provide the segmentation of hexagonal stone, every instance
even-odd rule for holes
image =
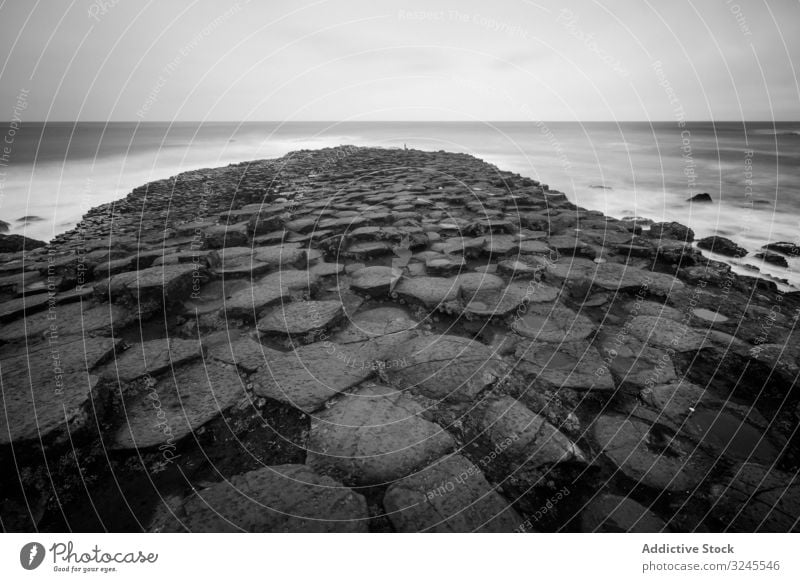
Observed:
[[[376,266],[362,268],[353,273],[350,286],[354,291],[366,294],[373,297],[379,297],[386,296],[390,294],[401,277],[402,273],[399,269],[388,267]]]
[[[523,404],[508,396],[503,396],[488,403],[481,421],[481,428],[484,434],[495,447],[519,463],[535,467],[576,460],[585,461],[584,455],[573,442],[541,416],[531,411]]]
[[[251,378],[253,389],[256,394],[286,403],[307,413],[317,410],[333,397],[361,383],[375,372],[377,366],[369,350],[365,350],[362,345],[338,345],[327,341],[301,347],[289,352],[280,352],[262,346],[260,357],[261,362],[255,374]]]
[[[296,265],[304,261],[306,256],[305,250],[301,249],[299,243],[288,243],[261,247],[255,247],[252,252],[253,260],[270,265],[270,267],[275,268],[282,266]]]
[[[593,426],[593,436],[607,457],[615,463],[621,472],[634,481],[660,490],[677,491],[689,491],[694,489],[707,475],[713,462],[692,445],[664,432],[663,428],[650,425],[639,419],[613,415],[599,416]]]
[[[321,277],[336,275],[344,273],[345,267],[343,264],[337,263],[329,263],[321,262],[309,268],[309,272],[316,276]]]
[[[118,449],[147,448],[174,443],[191,434],[205,424],[248,398],[243,384],[235,369],[211,362],[182,365],[169,374],[153,379],[155,383],[126,398],[124,405],[124,423],[115,434],[111,448]]]
[[[392,253],[392,244],[382,241],[365,241],[354,243],[348,246],[345,254],[358,260],[364,260]]]
[[[167,531],[212,532],[305,533],[348,532],[365,534],[369,517],[365,498],[327,476],[321,476],[305,465],[277,465],[263,468],[239,475],[201,490],[186,499],[176,513],[177,522],[170,524]]]
[[[396,531],[405,533],[418,532],[450,532],[454,533],[473,532],[512,532],[521,527],[523,521],[514,509],[491,487],[480,470],[462,455],[453,454],[440,460],[414,474],[392,484],[384,495],[384,508]]]
[[[148,341],[133,346],[115,357],[103,370],[103,376],[121,383],[130,382],[142,376],[159,374],[171,368],[201,357],[203,353],[201,344],[195,340],[186,340],[175,338],[167,338]]]
[[[493,350],[481,343],[457,336],[437,335],[438,336],[417,337],[400,346],[395,357],[401,364],[397,366],[387,367],[386,374],[392,384],[402,389],[408,389],[422,394],[430,398],[456,402],[472,401],[478,393],[504,376],[507,371],[507,366]]]
[[[403,277],[395,287],[393,294],[411,303],[420,304],[430,309],[441,307],[446,303],[456,301],[458,297],[459,287],[453,279],[438,277],[423,277],[411,278]]]
[[[797,479],[797,475],[778,470],[771,466],[766,467],[753,463],[746,463],[734,468],[723,481],[712,488],[714,497],[712,515],[724,525],[726,531],[743,532],[798,532],[797,517],[800,513],[800,484]]]
[[[291,292],[288,288],[277,285],[266,285],[258,284],[235,292],[230,298],[226,299],[223,306],[220,310],[220,316],[235,319],[241,319],[251,321],[258,319],[266,308],[279,304],[292,302]]]
[[[624,328],[603,330],[612,335],[604,335],[602,342],[597,342],[604,357],[605,371],[611,371],[620,378],[620,382],[639,386],[663,384],[673,381],[676,377],[674,364],[668,352],[662,349],[649,346],[627,333]]]
[[[147,315],[160,312],[165,304],[184,301],[189,298],[194,289],[207,279],[205,268],[198,264],[178,264],[159,266],[141,270],[117,274],[108,279],[95,284],[95,293],[101,299],[137,308],[140,313]]]
[[[56,295],[51,296],[49,293],[39,293],[25,296],[0,303],[0,322],[4,322],[12,320],[27,314],[32,314],[46,308],[51,301],[54,306],[56,302]]]
[[[583,532],[600,532],[657,533],[669,531],[667,524],[650,510],[630,498],[607,494],[604,494],[593,498],[581,514],[581,528]]]
[[[536,277],[544,268],[544,260],[538,261],[524,261],[517,259],[511,259],[498,262],[498,272],[513,279],[531,279]]]
[[[426,271],[430,274],[436,276],[441,276],[445,277],[457,274],[464,270],[466,268],[466,264],[462,258],[458,257],[431,257],[426,260]]]
[[[227,247],[234,247],[247,245],[248,239],[248,234],[247,223],[240,223],[238,224],[213,226],[205,229],[204,234],[204,247],[210,249],[219,249]]]
[[[594,324],[587,316],[578,313],[558,302],[551,303],[541,303],[529,305],[526,313],[512,323],[512,329],[523,336],[541,341],[558,343],[563,342],[578,341],[591,335],[595,328]]]
[[[3,412],[0,416],[0,445],[17,444],[41,439],[45,442],[66,442],[69,437],[75,438],[82,429],[95,425],[95,412],[103,413],[106,397],[97,391],[98,376],[91,373],[95,367],[113,354],[120,342],[107,338],[94,338],[78,336],[55,337],[53,343],[43,343],[13,352],[6,347],[0,358],[0,373],[2,377]]]
[[[484,273],[462,273],[455,278],[455,282],[459,286],[461,294],[465,301],[468,301],[477,295],[500,291],[507,285],[502,278],[492,274]]]
[[[326,301],[306,301],[280,305],[274,308],[261,317],[256,325],[259,333],[297,336],[316,333],[329,328],[337,323],[344,315],[344,307],[341,301],[334,300]]]
[[[545,267],[544,278],[550,280],[557,281],[591,279],[598,265],[591,260],[583,258],[576,257],[574,258],[567,258],[554,262],[548,262]]]
[[[112,331],[119,331],[133,322],[135,318],[131,311],[123,306],[107,304],[100,305],[87,301],[81,303],[59,304],[54,308],[3,324],[0,328],[0,342],[16,342],[27,339],[34,343],[54,335],[58,337],[71,335],[79,330],[87,336],[112,335]]]
[[[684,290],[685,286],[680,280],[671,275],[640,269],[627,265],[606,262],[597,265],[591,279],[592,284],[604,289],[613,291],[622,290],[633,290],[644,289],[654,294],[664,296]]]
[[[516,349],[517,364],[516,368],[526,374],[534,377],[538,383],[552,389],[566,388],[576,390],[614,390],[615,386],[610,374],[605,373],[605,363],[600,353],[586,341],[555,343],[533,341],[520,343]]]
[[[705,338],[703,334],[680,322],[663,317],[653,316],[636,316],[630,323],[630,331],[633,336],[642,341],[661,348],[670,349],[681,352],[698,350],[704,346]]]
[[[384,386],[370,385],[357,392],[343,396],[335,405],[320,413],[313,419],[308,447],[307,463],[318,471],[340,477],[346,483],[373,485],[388,483],[407,476],[415,470],[446,454],[456,446],[453,440],[441,427],[422,418],[423,407],[400,392]]]

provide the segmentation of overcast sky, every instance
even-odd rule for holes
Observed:
[[[105,121],[276,120],[673,120],[680,114],[691,120],[800,120],[800,3],[796,0],[593,1],[455,0],[226,1],[40,0],[11,0],[0,3],[0,113],[0,119],[12,119],[19,94],[27,90],[25,120]]]

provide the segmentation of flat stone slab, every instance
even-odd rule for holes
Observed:
[[[260,333],[294,336],[310,334],[330,328],[344,317],[344,307],[341,301],[335,300],[327,301],[306,301],[281,305],[274,308],[258,319],[257,328]]]
[[[481,420],[481,426],[483,433],[497,450],[501,450],[518,463],[536,467],[570,461],[585,461],[584,455],[576,445],[543,417],[531,411],[523,404],[510,396],[503,396],[489,403]]]
[[[626,332],[624,328],[612,329],[607,330],[613,333],[603,338],[603,342],[597,342],[603,357],[605,373],[614,373],[622,383],[627,383],[637,386],[650,386],[668,383],[676,379],[675,367],[669,353],[663,349],[650,346],[640,341]]]
[[[565,388],[582,391],[593,390],[615,390],[615,385],[610,374],[604,373],[605,362],[597,349],[585,341],[556,343],[529,341],[518,344],[515,353],[517,360],[516,368],[526,374],[535,377],[535,381],[553,389]]]
[[[800,513],[800,486],[797,475],[778,470],[773,467],[766,467],[753,463],[745,463],[730,470],[730,475],[712,490],[715,496],[712,515],[725,525],[726,531],[743,532],[795,532],[799,530],[797,518]]]
[[[422,418],[423,407],[400,392],[386,386],[370,385],[352,394],[345,395],[333,406],[319,413],[312,421],[308,450],[307,463],[317,471],[339,477],[344,483],[364,485],[379,485],[400,479],[451,451],[455,445],[453,439],[441,427]]]
[[[175,513],[178,521],[169,530],[194,532],[321,533],[333,532],[352,533],[366,533],[369,516],[365,498],[327,476],[319,475],[306,465],[277,465],[238,475],[199,491],[185,500]]]
[[[468,302],[477,295],[489,294],[493,294],[501,290],[506,287],[506,283],[501,277],[487,273],[462,273],[455,278],[455,283],[460,288],[460,292],[463,299]]]
[[[630,333],[639,340],[661,348],[670,349],[681,352],[698,350],[706,344],[704,334],[679,321],[672,320],[665,317],[651,316],[637,316],[630,321]]]
[[[403,277],[395,287],[393,294],[411,303],[421,304],[429,309],[441,308],[447,303],[457,301],[459,294],[459,286],[453,279],[438,277],[421,277],[411,278]]]
[[[85,301],[81,303],[58,304],[55,308],[6,323],[0,326],[0,342],[19,342],[24,339],[28,343],[37,343],[49,338],[54,334],[59,337],[81,333],[87,336],[111,335],[112,331],[118,331],[135,321],[135,317],[129,309],[120,305],[106,304],[97,305],[93,302]]]
[[[621,472],[634,481],[660,490],[675,491],[692,491],[706,477],[711,466],[710,460],[697,451],[693,445],[682,442],[677,438],[662,434],[655,428],[639,419],[613,415],[602,415],[593,424],[593,436],[605,455],[614,462]]]
[[[660,533],[669,531],[666,523],[653,512],[630,498],[607,494],[594,497],[581,514],[582,531],[589,533],[624,533]]]
[[[146,341],[141,344],[136,344],[115,357],[103,370],[103,376],[121,383],[127,383],[146,375],[156,375],[187,362],[200,358],[203,354],[202,346],[197,340],[186,340],[175,338]]]
[[[529,305],[524,315],[513,322],[512,329],[522,336],[546,342],[568,342],[581,340],[586,338],[594,332],[596,326],[587,316],[577,313],[559,302],[539,303]]]
[[[149,314],[160,311],[164,305],[189,299],[192,291],[207,279],[205,268],[198,264],[174,264],[152,267],[138,271],[132,271],[118,274],[95,284],[95,294],[101,299],[137,308],[139,312]]]
[[[386,373],[389,380],[394,386],[420,393],[426,397],[453,402],[471,402],[483,389],[505,376],[508,367],[492,349],[479,342],[457,336],[445,335],[435,335],[415,338],[400,346],[396,356],[401,365],[386,368]]]
[[[642,289],[657,295],[663,296],[682,291],[686,286],[677,278],[667,274],[649,271],[623,264],[606,262],[598,265],[591,277],[592,284],[606,290],[615,291],[629,291]]]
[[[0,445],[19,444],[38,440],[64,442],[84,428],[94,424],[94,411],[102,412],[104,398],[97,392],[99,375],[93,372],[97,365],[112,356],[119,342],[108,338],[96,338],[77,336],[58,337],[53,343],[44,343],[11,353],[7,351],[0,356],[0,373],[2,377],[3,412],[0,416]]]
[[[182,365],[173,372],[154,379],[155,384],[126,399],[124,406],[125,422],[115,434],[112,449],[142,449],[174,443],[191,434],[205,424],[225,412],[238,403],[248,398],[236,369],[211,362]]]
[[[273,268],[282,267],[299,264],[305,260],[306,254],[298,243],[288,243],[259,247],[254,247],[252,251],[253,260],[266,264]]]
[[[323,277],[343,274],[345,270],[345,265],[340,263],[331,263],[321,262],[309,268],[310,273],[318,277]]]
[[[375,373],[377,365],[369,350],[364,350],[362,345],[340,345],[329,342],[322,342],[300,347],[290,352],[279,352],[262,346],[261,363],[251,379],[256,394],[286,403],[307,413],[317,410],[333,397],[359,384]]]
[[[4,322],[12,320],[27,314],[31,314],[45,309],[51,301],[54,306],[56,302],[56,295],[51,296],[47,293],[39,293],[25,296],[0,303],[0,322]]]
[[[450,455],[391,485],[384,496],[384,508],[389,519],[397,532],[407,533],[426,532],[507,532],[515,532],[524,522],[514,509],[491,487],[480,470],[461,454]]]
[[[370,267],[365,267],[353,273],[350,285],[351,289],[357,292],[363,293],[373,297],[384,297],[390,294],[401,277],[401,271],[395,268],[379,266],[374,266]]]

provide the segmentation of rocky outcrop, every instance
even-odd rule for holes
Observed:
[[[27,250],[31,250],[44,247],[47,243],[33,239],[17,234],[5,235],[7,234],[0,234],[0,253],[14,253]]]
[[[75,230],[62,234],[45,248],[4,253],[0,259],[0,366],[5,414],[0,416],[3,525],[27,531],[151,530],[156,531],[788,531],[797,528],[793,477],[800,462],[796,431],[800,397],[793,388],[800,365],[795,319],[800,297],[764,279],[738,276],[727,263],[708,260],[698,248],[742,254],[719,237],[691,243],[694,234],[681,224],[615,219],[576,206],[550,187],[460,154],[345,147],[192,172],[137,188],[126,198],[90,211]],[[790,244],[775,243],[768,251],[789,260],[796,254]]]
[[[746,256],[749,252],[729,239],[718,236],[709,236],[697,241],[697,246],[702,249],[717,253],[723,255],[736,258]]]

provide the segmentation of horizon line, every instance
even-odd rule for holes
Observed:
[[[630,123],[659,124],[669,123],[677,125],[681,122],[686,123],[780,123],[800,123],[800,119],[790,120],[750,119],[746,120],[726,119],[688,119],[679,121],[674,119],[644,120],[545,120],[446,120],[335,120],[222,120],[132,120],[25,120],[21,122],[17,120],[2,120],[3,124],[17,123],[21,126],[32,123],[53,123],[66,124],[95,123],[100,124],[125,123],[129,124],[168,123],[174,124],[181,123],[203,124],[220,123],[273,123],[278,124],[301,123],[322,123],[333,124],[356,123],[466,123],[483,124],[524,123],[562,123],[585,124],[597,123],[624,124]]]

